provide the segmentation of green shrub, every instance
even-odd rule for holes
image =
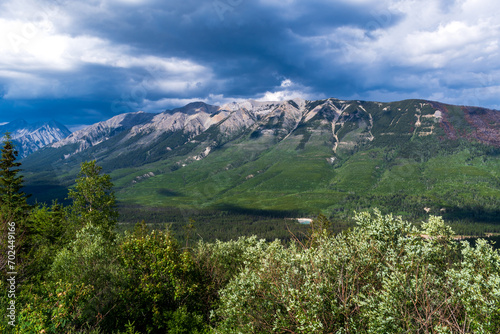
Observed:
[[[92,324],[100,323],[105,327],[109,322],[114,323],[111,312],[115,307],[118,302],[119,288],[123,279],[118,260],[117,241],[109,241],[103,234],[101,229],[93,225],[89,224],[77,232],[75,239],[67,247],[60,250],[55,257],[48,275],[49,279],[54,280],[61,280],[69,284],[78,285],[83,284],[93,286],[94,297],[93,304],[94,313],[90,314],[88,322]]]
[[[67,333],[84,328],[90,325],[88,321],[94,313],[93,306],[92,306],[95,301],[95,292],[92,286],[83,284],[78,285],[59,281],[55,283],[42,283],[39,292],[30,296],[30,300],[19,312],[17,321],[16,332],[20,334],[29,333],[42,333],[51,334]]]
[[[475,333],[500,333],[500,252],[496,250],[484,240],[478,239],[475,249],[466,242],[462,242],[462,252],[463,258],[460,264],[455,268],[450,269],[447,273],[453,283],[450,293],[454,301],[461,304],[467,317],[460,321],[460,325],[470,328]]]
[[[495,333],[500,331],[500,254],[484,241],[479,241],[475,249],[465,243],[460,244],[453,240],[453,231],[438,217],[431,216],[420,230],[398,217],[382,214],[376,209],[373,214],[366,213],[356,214],[357,227],[334,236],[324,232],[315,234],[315,239],[308,247],[296,242],[287,248],[278,242],[271,243],[257,254],[255,265],[245,267],[241,273],[234,276],[220,293],[221,301],[215,315],[221,320],[214,331],[218,333],[268,333],[272,332],[319,333]]]
[[[121,319],[133,321],[138,331],[149,333],[162,333],[169,331],[184,333],[191,329],[202,332],[205,325],[201,319],[203,283],[190,253],[182,250],[169,231],[154,231],[149,234],[140,236],[129,235],[120,246],[120,259],[124,278],[123,285],[120,291],[120,309],[115,312],[117,319]]]

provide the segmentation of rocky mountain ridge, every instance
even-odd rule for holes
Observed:
[[[253,100],[229,103],[222,106],[213,106],[200,102],[190,103],[184,107],[155,114],[137,112],[118,115],[106,121],[94,124],[50,145],[51,148],[64,150],[64,160],[85,151],[101,152],[101,156],[108,160],[119,155],[123,155],[123,151],[142,150],[149,147],[154,148],[156,159],[161,159],[164,153],[172,154],[175,149],[193,147],[201,142],[195,137],[205,135],[203,147],[193,150],[193,159],[198,160],[207,156],[214,148],[234,139],[246,132],[251,133],[251,139],[263,136],[271,136],[283,141],[301,126],[306,128],[300,132],[314,132],[312,123],[323,131],[328,130],[331,137],[332,161],[339,150],[351,150],[360,144],[376,140],[388,142],[392,139],[398,141],[420,136],[439,135],[451,140],[461,138],[483,142],[488,145],[500,146],[500,112],[481,108],[450,106],[437,102],[421,100],[412,100],[388,103],[357,101],[347,101],[331,98],[326,100],[310,101],[299,99],[284,101],[257,101]],[[162,150],[158,151],[159,146],[164,146]],[[104,156],[105,151],[109,158]]]
[[[0,126],[0,135],[9,132],[14,144],[19,153],[19,158],[24,158],[36,151],[46,146],[64,139],[72,133],[63,125],[55,121],[43,122],[32,124],[30,124],[24,120],[20,119]]]

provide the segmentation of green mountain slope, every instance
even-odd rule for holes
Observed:
[[[203,113],[191,112],[189,117],[181,118],[185,127],[170,130],[153,123],[144,128],[132,128],[75,154],[75,143],[40,151],[24,161],[27,181],[39,199],[46,200],[71,185],[81,161],[95,158],[112,176],[120,202],[127,206],[166,207],[228,210],[266,210],[299,215],[314,215],[320,212],[342,220],[353,211],[377,206],[384,211],[403,215],[408,219],[419,219],[429,213],[443,215],[454,222],[462,233],[468,232],[470,223],[481,224],[483,231],[500,231],[500,112],[486,109],[452,106],[430,101],[412,100],[384,103],[329,99],[318,101],[292,101],[264,104],[253,103],[203,109]],[[171,123],[172,115],[160,115]],[[206,129],[200,124],[209,124]]]

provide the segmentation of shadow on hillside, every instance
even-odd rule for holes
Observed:
[[[32,194],[28,199],[28,204],[42,203],[46,203],[50,205],[55,199],[58,202],[66,205],[72,203],[67,199],[68,195],[68,188],[62,185],[56,184],[37,184],[35,185],[26,185],[22,190],[27,194]]]
[[[171,190],[166,188],[161,188],[163,189],[158,189],[157,192],[159,194],[166,197],[173,197],[184,196],[183,193]]]
[[[292,218],[301,216],[301,213],[297,211],[283,210],[269,210],[261,209],[247,208],[231,204],[223,203],[224,204],[219,204],[212,207],[215,210],[226,212],[233,214],[251,215],[256,216],[260,216],[274,218]]]
[[[442,216],[446,220],[453,221],[464,220],[477,222],[482,223],[500,224],[500,208],[496,209],[487,209],[480,207],[470,207],[458,208],[457,207],[453,208],[447,209],[447,212]]]

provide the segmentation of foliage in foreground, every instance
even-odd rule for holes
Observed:
[[[220,306],[216,312],[220,320],[215,330],[216,333],[475,333],[500,333],[500,254],[482,239],[474,249],[466,242],[458,244],[452,239],[453,231],[443,223],[442,218],[432,216],[419,230],[399,218],[389,215],[383,216],[377,211],[373,214],[361,213],[356,216],[358,227],[335,236],[319,235],[311,247],[295,243],[287,248],[277,241],[266,245],[254,256],[259,258],[232,279],[220,293]]]
[[[397,217],[376,212],[356,214],[357,228],[331,236],[325,229],[316,229],[307,243],[293,242],[286,246],[278,240],[270,243],[251,237],[242,237],[235,241],[210,243],[199,242],[193,249],[183,249],[169,232],[147,231],[143,227],[114,241],[114,246],[100,252],[95,245],[105,242],[92,227],[83,229],[69,247],[56,256],[49,275],[59,274],[61,280],[43,282],[29,291],[23,291],[25,302],[18,318],[17,333],[57,333],[65,332],[108,333],[419,333],[496,333],[500,331],[500,253],[484,240],[479,240],[473,248],[466,242],[453,241],[453,231],[438,217],[431,217],[418,229]],[[94,242],[80,242],[91,236],[96,237]]]

